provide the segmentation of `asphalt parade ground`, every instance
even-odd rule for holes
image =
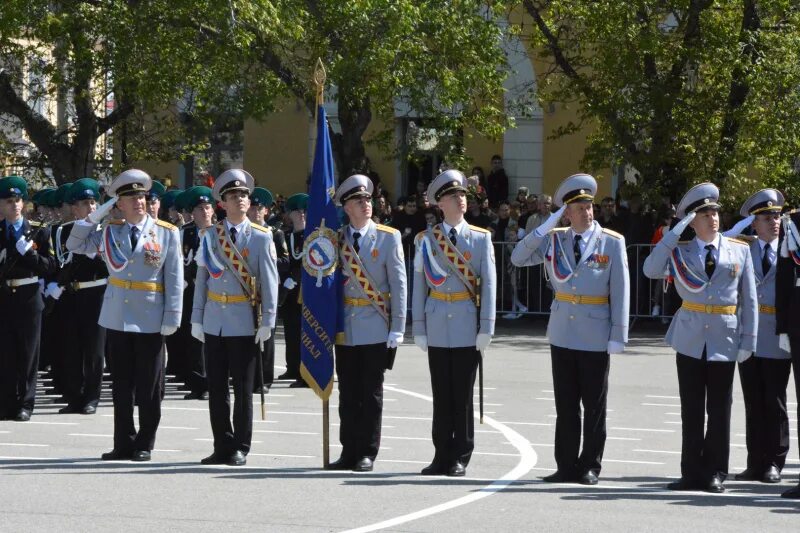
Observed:
[[[797,400],[790,380],[791,449],[781,485],[728,481],[724,495],[666,491],[665,484],[679,476],[681,430],[674,353],[662,343],[663,330],[637,323],[625,354],[612,356],[610,382],[607,443],[599,485],[546,484],[539,478],[554,471],[553,446],[555,416],[549,353],[542,319],[523,319],[512,322],[499,320],[497,334],[485,356],[485,424],[476,424],[476,448],[465,478],[423,477],[418,472],[432,460],[430,383],[426,355],[407,341],[398,351],[395,368],[386,375],[382,444],[373,473],[329,472],[322,470],[322,405],[310,389],[290,389],[287,382],[277,382],[267,396],[267,420],[261,421],[256,397],[253,447],[245,467],[201,466],[198,461],[213,451],[207,401],[185,400],[175,384],[169,384],[151,463],[100,462],[100,454],[111,449],[113,416],[107,383],[97,415],[59,415],[52,398],[40,398],[30,423],[0,421],[0,531],[278,531],[301,532],[382,530],[440,532],[489,531],[798,531],[800,502],[780,498],[780,492],[797,483],[800,472],[796,422]],[[744,404],[736,375],[731,434],[731,475],[745,468]],[[339,456],[337,394],[331,397],[331,461]],[[283,359],[283,342],[279,335],[275,352],[279,365]]]

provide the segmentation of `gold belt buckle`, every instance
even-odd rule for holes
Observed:
[[[221,303],[226,304],[228,303],[228,296],[224,293],[219,296]]]
[[[575,294],[570,294],[570,302],[576,305],[580,303],[580,296]]]
[[[705,305],[705,312],[709,314],[711,314],[713,311],[713,306],[709,304]]]
[[[130,290],[132,286],[132,282],[129,280],[123,280],[123,288],[127,290]]]

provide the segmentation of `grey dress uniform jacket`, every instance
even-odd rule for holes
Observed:
[[[779,337],[777,333],[777,324],[775,311],[776,301],[776,283],[777,261],[769,270],[765,277],[763,273],[761,261],[757,259],[753,262],[759,308],[758,321],[758,329],[756,349],[753,355],[757,357],[772,359],[791,359],[790,353],[779,348]],[[758,258],[762,256],[760,244],[758,239],[753,239],[750,244],[751,258]],[[778,249],[774,250],[776,258],[779,252],[780,245]]]
[[[358,240],[359,250],[358,255],[369,278],[375,284],[374,289],[389,295],[390,305],[390,323],[389,327],[381,314],[371,305],[349,305],[348,300],[366,298],[357,281],[345,264],[345,257],[340,252],[340,259],[345,280],[344,289],[344,340],[343,345],[350,346],[386,343],[389,331],[404,332],[407,302],[407,284],[403,250],[399,231],[391,227],[375,224],[371,219],[364,233]],[[352,245],[349,227],[343,230],[345,240]]]
[[[490,231],[463,223],[455,246],[468,261],[473,272],[480,277],[480,301],[481,305],[479,318],[474,303],[468,299],[453,301],[438,300],[428,296],[429,289],[442,293],[462,293],[468,290],[463,282],[447,268],[436,243],[430,243],[437,254],[433,259],[439,262],[441,269],[448,271],[447,277],[441,285],[436,287],[429,283],[423,271],[415,265],[412,304],[413,323],[412,330],[414,336],[427,336],[428,346],[449,348],[474,347],[478,333],[493,335],[495,324],[495,309],[496,275],[495,260]],[[427,232],[420,232],[415,239],[416,252],[421,261],[421,244]],[[445,232],[440,223],[438,227]]]
[[[719,258],[710,282],[700,260],[700,252],[696,239],[686,242],[678,242],[679,237],[671,232],[667,232],[644,262],[643,270],[646,276],[652,279],[666,278],[668,271],[671,253],[678,246],[688,266],[708,284],[700,293],[690,292],[679,280],[675,283],[678,293],[685,303],[718,306],[738,306],[738,314],[717,314],[688,310],[683,307],[677,311],[670,325],[665,340],[676,352],[700,360],[705,347],[708,361],[736,362],[739,349],[755,351],[759,319],[755,277],[750,248],[746,243],[720,235]]]
[[[183,283],[183,265],[179,232],[175,226],[147,215],[135,249],[131,250],[129,225],[123,220],[111,220],[107,224],[121,255],[129,259],[124,268],[116,273],[113,256],[105,253],[104,232],[101,227],[80,220],[74,224],[66,243],[67,249],[72,252],[86,255],[100,253],[109,268],[109,282],[106,288],[99,320],[99,325],[112,330],[139,333],[160,333],[162,326],[178,327],[181,323]],[[163,291],[129,289],[112,283],[115,278],[120,282],[147,282],[161,285]],[[154,255],[146,250],[160,250]]]
[[[237,278],[224,261],[224,257],[216,231],[217,226],[222,225],[229,237],[227,225],[222,221],[210,228],[201,231],[201,237],[207,232],[211,232],[212,252],[225,266],[222,275],[216,279],[210,276],[208,268],[201,263],[196,279],[191,323],[203,324],[204,333],[217,336],[254,336],[257,331],[250,302],[232,303],[225,303],[208,299],[208,292],[226,296],[242,296],[246,294]],[[251,274],[256,277],[261,300],[262,326],[275,327],[278,295],[278,275],[276,263],[276,253],[270,229],[250,222],[246,219],[244,228],[237,236],[235,246],[244,258]],[[202,259],[202,249],[206,242],[202,242],[198,254]]]
[[[629,285],[627,258],[624,236],[603,228],[595,221],[592,226],[584,235],[587,241],[581,260],[576,267],[573,249],[572,232],[567,228],[555,228],[544,237],[539,237],[534,233],[518,243],[512,253],[511,262],[519,267],[536,265],[545,262],[545,268],[555,293],[580,297],[608,298],[609,302],[600,304],[584,303],[553,299],[547,333],[550,344],[571,350],[607,352],[609,340],[626,344],[628,339]],[[553,234],[558,241],[563,251],[562,257],[573,271],[572,276],[562,280],[554,271],[551,259],[553,252]]]

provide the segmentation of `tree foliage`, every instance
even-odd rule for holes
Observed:
[[[557,132],[560,136],[588,126],[592,130],[584,160],[588,167],[605,168],[609,162],[632,165],[640,173],[642,190],[679,197],[688,186],[703,181],[716,182],[733,202],[763,186],[777,186],[800,200],[797,163],[800,152],[800,62],[800,9],[794,0],[637,0],[626,2],[607,0],[522,0],[521,7],[533,20],[533,40],[546,67],[539,82],[539,97],[545,101],[577,104],[580,119]]]

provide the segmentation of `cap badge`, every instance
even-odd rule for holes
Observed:
[[[240,184],[239,180],[235,180],[233,184],[235,185],[233,186],[239,186]]]
[[[768,207],[772,207],[773,206],[773,202],[772,201],[768,201],[767,204]]]
[[[704,198],[703,202],[707,204],[708,203],[710,203],[711,199],[707,198]]]
[[[137,189],[140,188],[141,185],[138,183],[133,183],[132,186],[133,189]]]
[[[585,190],[584,189],[580,189],[579,192],[579,194],[585,194]]]

